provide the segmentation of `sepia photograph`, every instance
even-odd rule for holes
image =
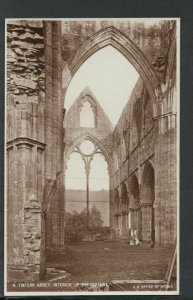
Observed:
[[[179,76],[180,38],[180,18],[107,18],[17,19],[6,19],[5,30],[5,79],[6,83],[5,114],[5,236],[4,289],[5,295],[129,295],[179,295],[179,148],[180,80]]]

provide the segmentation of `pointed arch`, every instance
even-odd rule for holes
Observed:
[[[115,214],[119,214],[120,212],[120,199],[118,189],[115,189],[114,196],[114,212]]]
[[[130,206],[131,224],[131,229],[134,235],[136,235],[141,241],[141,234],[142,230],[141,225],[142,224],[141,219],[140,199],[140,191],[138,179],[135,173],[134,172],[131,176],[130,181]]]
[[[126,160],[127,154],[126,145],[124,137],[123,137],[120,145],[121,163],[122,163]]]
[[[117,50],[128,59],[128,60],[135,68],[143,79],[151,96],[154,98],[158,96],[161,92],[159,82],[152,67],[149,62],[145,56],[141,51],[127,36],[122,33],[117,29],[113,27],[109,27],[99,31],[89,38],[77,51],[68,61],[68,65],[71,72],[72,78],[74,75],[85,61],[96,52],[101,49],[109,45],[113,47]]]
[[[64,153],[64,171],[66,167],[66,165],[70,155],[76,147],[78,145],[82,142],[86,140],[89,140],[99,147],[99,148],[104,156],[104,157],[107,162],[109,175],[110,174],[112,173],[112,160],[109,154],[108,153],[107,149],[102,145],[98,139],[88,133],[83,135],[77,139],[68,147],[66,149]]]
[[[120,200],[119,193],[118,189],[115,189],[114,192],[113,210],[114,214],[113,219],[114,217],[113,225],[114,223],[114,228],[117,229],[118,229],[120,221]]]
[[[144,167],[142,175],[141,188],[141,197],[142,217],[142,236],[143,240],[148,241],[152,241],[154,244],[155,240],[155,211],[153,203],[154,203],[155,195],[155,182],[154,169],[152,165],[153,164],[148,161],[147,161]]]
[[[155,196],[155,180],[154,169],[152,163],[148,160],[145,165],[143,170],[141,184],[141,202],[144,203],[149,203],[153,204]]]
[[[137,177],[134,172],[134,174],[131,175],[130,182],[130,191],[131,195],[130,208],[135,209],[138,207],[140,200],[140,194],[139,185]]]
[[[127,189],[125,182],[124,181],[121,185],[121,206],[122,210],[124,213],[128,211],[129,203],[129,201]]]
[[[80,109],[80,127],[84,127],[93,128],[95,127],[95,116],[94,109],[90,101],[86,100],[82,103],[82,105]]]
[[[125,228],[129,227],[128,226],[128,222],[129,224],[128,220],[129,210],[129,200],[128,196],[127,187],[125,183],[124,181],[121,185],[121,206],[122,222],[122,228],[124,233]]]

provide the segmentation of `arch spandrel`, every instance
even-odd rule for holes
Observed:
[[[127,37],[117,29],[113,27],[109,27],[99,31],[89,38],[77,51],[68,61],[68,64],[72,78],[74,75],[85,61],[96,52],[101,49],[109,45],[113,47],[117,50],[128,59],[128,60],[135,68],[143,79],[146,84],[148,90],[150,94],[153,98],[157,98],[161,94],[160,85],[158,80],[152,67],[149,62],[145,56],[137,46]]]

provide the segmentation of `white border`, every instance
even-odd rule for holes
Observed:
[[[180,271],[180,249],[179,245],[180,239],[180,200],[180,18],[172,17],[166,18],[21,18],[6,18],[5,21],[5,87],[5,97],[4,101],[5,105],[4,111],[5,121],[4,134],[5,138],[4,143],[4,158],[5,156],[4,165],[4,230],[4,296],[34,296],[43,295],[45,296],[56,295],[60,296],[63,295],[67,296],[88,295],[147,295],[145,296],[154,295],[179,295]],[[7,68],[6,70],[7,62],[7,22],[10,20],[14,21],[23,20],[30,20],[34,21],[38,20],[43,21],[64,21],[77,20],[81,21],[88,20],[119,20],[123,21],[134,20],[155,20],[159,21],[164,20],[175,20],[177,25],[177,30],[176,34],[177,42],[177,54],[176,58],[177,66],[177,291],[141,291],[111,292],[107,291],[101,292],[83,292],[85,291],[79,292],[48,292],[8,292],[7,289],[7,192],[6,173],[7,169],[6,152],[6,126],[7,122],[6,117],[6,110],[7,88]]]

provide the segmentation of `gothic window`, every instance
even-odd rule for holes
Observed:
[[[121,144],[121,163],[123,163],[126,159],[126,146],[124,138],[123,137]]]
[[[93,107],[89,101],[85,101],[82,105],[81,107],[80,114],[80,127],[85,127],[94,128],[95,126],[95,120],[94,116]]]
[[[141,98],[138,98],[134,104],[132,117],[131,132],[131,141],[130,139],[131,146],[131,150],[133,150],[137,145],[140,139],[141,129],[142,120],[141,107]]]
[[[153,115],[152,106],[148,92],[147,91],[145,95],[144,106],[144,132],[145,134],[149,132],[147,131],[150,131],[152,127],[153,123]]]

